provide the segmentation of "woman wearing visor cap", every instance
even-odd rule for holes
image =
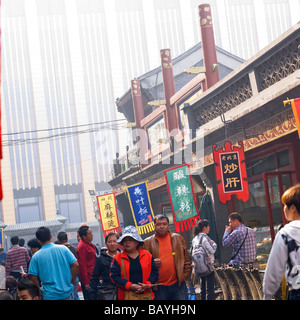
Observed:
[[[143,240],[138,233],[137,229],[133,226],[127,226],[124,230],[123,235],[119,238],[117,242],[124,246],[124,251],[119,253],[115,256],[110,269],[110,276],[112,280],[118,287],[118,300],[124,300],[125,294],[126,291],[130,291],[136,294],[141,294],[151,292],[153,300],[154,295],[151,289],[152,285],[158,280],[158,270],[155,265],[152,255],[147,251],[140,248],[143,243]]]

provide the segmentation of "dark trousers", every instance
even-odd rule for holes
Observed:
[[[291,290],[289,293],[289,300],[300,300],[300,289],[296,290]]]
[[[154,291],[155,297],[154,301],[155,300],[186,300],[188,299],[187,292],[187,287],[185,282],[183,282],[180,287],[178,282],[177,282],[172,285],[168,286],[157,286],[157,291]]]
[[[208,276],[204,277],[201,277],[201,300],[214,300],[214,272],[211,272]]]
[[[89,291],[85,289],[85,286],[83,285],[81,285],[82,292],[84,297],[84,300],[90,300],[89,295]]]

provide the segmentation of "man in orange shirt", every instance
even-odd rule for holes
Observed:
[[[174,234],[169,231],[169,218],[165,215],[158,215],[154,218],[155,228],[155,234],[144,240],[144,249],[148,250],[152,255],[159,272],[157,291],[154,291],[155,295],[155,300],[187,300],[187,289],[185,281],[189,278],[191,270],[191,263],[189,258],[188,251],[184,238],[180,235],[175,233]]]

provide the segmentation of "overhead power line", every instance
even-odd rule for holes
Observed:
[[[49,140],[53,139],[54,140],[61,139],[72,136],[82,134],[95,132],[107,129],[110,130],[119,130],[124,128],[122,121],[126,120],[121,119],[119,120],[107,121],[103,122],[93,123],[82,125],[78,125],[55,128],[53,128],[36,130],[20,132],[11,133],[5,134],[6,136],[19,135],[25,135],[34,134],[40,132],[62,131],[64,132],[55,133],[44,137],[26,137],[13,139],[9,138],[6,140],[3,139],[2,144],[4,146],[13,146],[28,143],[38,143]],[[78,130],[74,131],[74,129],[77,129],[81,127],[85,127],[87,126],[97,126],[95,127],[82,130]],[[71,131],[63,131],[65,130],[71,130]]]
[[[93,123],[78,125],[68,126],[55,128],[51,128],[35,130],[18,132],[14,132],[2,134],[2,136],[8,136],[22,134],[28,134],[32,133],[43,132],[59,130],[77,128],[84,127],[88,126],[99,125],[117,122],[122,121],[128,121],[125,119],[117,119],[119,120],[115,120],[100,122]]]

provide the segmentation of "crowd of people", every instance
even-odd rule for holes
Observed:
[[[218,246],[208,235],[210,230],[209,221],[200,220],[194,230],[194,237],[190,252],[182,235],[169,231],[169,218],[161,214],[154,218],[155,234],[143,240],[134,226],[127,226],[122,233],[108,233],[105,238],[105,246],[100,251],[93,243],[93,232],[87,225],[82,225],[78,231],[78,248],[68,243],[68,238],[66,232],[60,232],[54,244],[49,228],[41,227],[36,232],[36,238],[28,242],[29,249],[25,248],[23,241],[16,236],[11,238],[12,247],[6,253],[0,248],[0,281],[1,285],[0,300],[79,300],[78,294],[79,282],[85,300],[188,300],[187,281],[195,270],[195,260],[191,259],[191,254],[195,248],[202,248],[212,266],[214,262],[214,254]],[[279,288],[284,274],[289,291],[289,299],[300,300],[300,212],[300,184],[287,190],[282,197],[285,216],[288,222],[277,234],[271,250],[263,281],[264,299],[271,299]],[[233,252],[228,265],[237,266],[254,262],[256,258],[256,249],[255,232],[244,225],[240,214],[234,212],[229,217],[229,223],[225,230],[222,241],[223,246],[233,246]],[[213,268],[201,276],[201,300],[213,300],[215,283]]]

